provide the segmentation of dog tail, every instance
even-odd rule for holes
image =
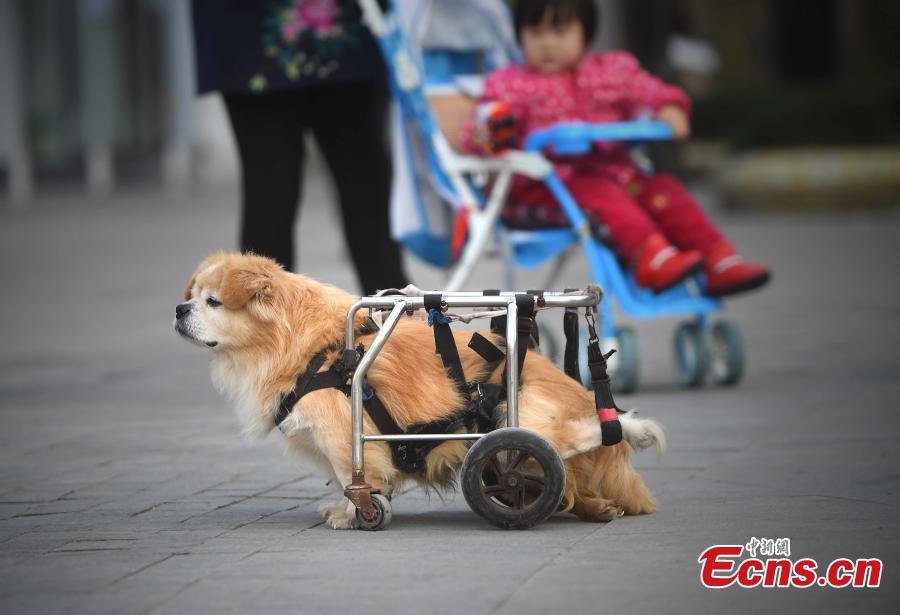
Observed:
[[[624,438],[637,453],[656,445],[658,461],[662,459],[666,452],[667,446],[666,438],[663,430],[659,423],[650,419],[637,418],[635,410],[631,410],[619,416],[622,426]]]

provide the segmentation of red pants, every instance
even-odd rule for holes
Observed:
[[[655,233],[661,233],[680,250],[697,250],[704,254],[724,237],[677,178],[665,174],[637,175],[633,181],[624,186],[610,179],[589,175],[576,175],[564,181],[573,197],[587,215],[592,226],[605,228],[614,247],[621,256],[630,262],[634,259],[637,249],[646,238]],[[504,218],[515,224],[530,226],[556,226],[568,224],[557,203],[543,183],[530,181],[516,184],[510,194],[510,203],[504,211]]]

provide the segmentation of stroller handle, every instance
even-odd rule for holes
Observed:
[[[621,122],[597,123],[576,122],[556,124],[548,128],[533,131],[526,137],[524,148],[529,151],[541,151],[551,145],[555,154],[568,155],[583,154],[589,152],[595,142],[625,141],[630,142],[673,139],[672,128],[666,122],[644,120]]]

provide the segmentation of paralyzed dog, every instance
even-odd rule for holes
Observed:
[[[176,307],[175,330],[188,340],[213,350],[212,378],[219,391],[235,401],[246,433],[261,437],[273,430],[280,403],[317,353],[328,352],[326,366],[336,359],[343,345],[347,312],[357,298],[339,289],[284,270],[273,261],[259,256],[219,252],[202,261],[185,288],[184,302]],[[585,521],[608,521],[621,515],[654,512],[658,505],[629,461],[629,444],[638,451],[656,445],[661,455],[665,447],[663,432],[655,422],[625,414],[620,417],[625,440],[614,446],[603,446],[593,395],[538,353],[530,353],[520,376],[519,425],[539,434],[556,448],[566,464],[566,488],[560,512],[571,511]],[[466,403],[435,352],[432,331],[422,322],[408,317],[400,321],[368,373],[368,380],[399,427],[432,422]],[[291,450],[307,453],[322,464],[342,488],[351,481],[351,418],[349,398],[337,388],[325,388],[303,395],[280,426]],[[365,443],[366,479],[373,487],[389,495],[405,480],[413,479],[428,487],[450,487],[469,445],[461,441],[447,441],[427,454],[425,472],[407,473],[397,467],[386,442]],[[347,528],[355,525],[354,507],[346,498],[322,511],[333,528]],[[483,359],[466,345],[470,334],[454,334],[465,374],[475,373],[485,365]],[[363,416],[365,433],[379,432],[367,415]],[[503,368],[497,366],[489,381],[499,383]],[[367,347],[375,335],[362,334],[357,340]],[[366,316],[358,314],[360,327]]]

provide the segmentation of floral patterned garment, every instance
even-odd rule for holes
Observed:
[[[199,92],[220,91],[231,93],[276,91],[332,82],[385,81],[386,73],[377,45],[360,18],[360,12],[356,0],[193,0],[193,12]]]

